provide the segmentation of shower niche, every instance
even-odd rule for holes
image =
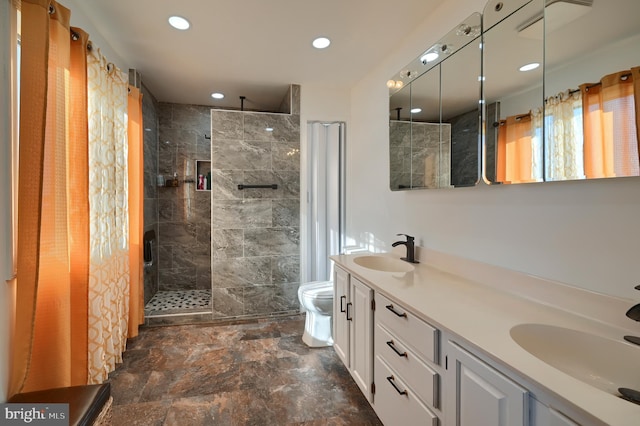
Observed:
[[[195,160],[195,179],[196,191],[211,191],[211,160]]]

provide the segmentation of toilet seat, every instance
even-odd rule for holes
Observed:
[[[333,281],[319,281],[317,282],[312,282],[304,284],[300,286],[300,291],[303,297],[314,299],[333,299]]]

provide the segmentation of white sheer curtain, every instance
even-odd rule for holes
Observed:
[[[127,112],[127,97],[128,83],[126,74],[105,59],[97,48],[90,50],[88,61],[89,173],[90,224],[89,329],[89,383],[99,383],[106,379],[109,372],[115,368],[115,364],[122,361],[121,353],[125,350],[128,323],[129,301],[129,273],[128,169]]]
[[[543,121],[544,119],[541,110],[536,110],[531,112],[532,127],[531,138],[531,182],[539,182],[543,181],[543,158],[544,154],[543,150],[544,146],[543,129]]]
[[[557,95],[546,99],[545,108],[545,181],[584,179],[584,151],[582,99],[580,90],[563,92]]]

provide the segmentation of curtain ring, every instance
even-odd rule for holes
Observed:
[[[52,3],[50,3],[48,9],[49,14],[51,15],[55,14],[56,10]]]

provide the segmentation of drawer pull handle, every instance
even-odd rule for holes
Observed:
[[[387,378],[387,379],[389,382],[395,389],[400,395],[407,395],[407,391],[405,390],[400,390],[397,385],[396,385],[394,380],[395,380],[393,375],[388,377]]]
[[[407,316],[407,314],[405,313],[401,313],[395,310],[393,305],[391,304],[387,305],[386,304],[386,308],[392,312],[396,315],[400,317],[402,317],[406,318]]]
[[[343,302],[347,301],[346,300],[346,296],[344,295],[340,297],[340,312],[345,312],[345,308]]]
[[[401,352],[395,347],[394,342],[393,340],[387,342],[386,343],[398,356],[403,357],[408,357],[407,352]]]
[[[352,303],[350,302],[346,304],[346,318],[349,322],[350,321],[353,319],[350,313],[350,311],[349,307],[352,306]]]

